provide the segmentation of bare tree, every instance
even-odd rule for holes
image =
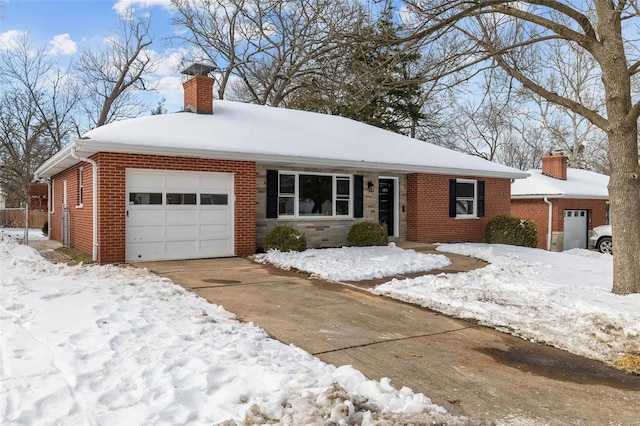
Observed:
[[[133,16],[133,12],[129,10],[125,15],[119,17],[119,34],[106,38],[104,46],[95,50],[86,50],[82,52],[77,69],[86,89],[86,93],[83,97],[82,106],[87,117],[91,128],[101,126],[120,119],[138,116],[147,109],[137,96],[135,91],[144,90],[154,90],[145,79],[145,74],[153,69],[156,64],[152,54],[148,49],[152,42],[152,37],[150,33],[150,17],[139,20]]]
[[[448,32],[456,32],[464,35],[471,44],[466,52],[469,66],[491,60],[526,89],[585,118],[606,133],[608,140],[608,157],[612,166],[609,186],[612,226],[616,241],[614,263],[613,292],[619,294],[640,293],[640,214],[640,165],[638,161],[638,118],[640,114],[640,103],[637,92],[632,92],[632,81],[640,72],[637,25],[640,20],[640,7],[636,0],[592,0],[581,2],[554,0],[536,0],[515,2],[499,0],[457,1],[434,0],[430,1],[406,1],[410,8],[420,18],[421,26],[417,27],[411,37],[422,42],[433,40]],[[540,65],[529,61],[531,48],[546,50],[549,42],[564,40],[593,58],[598,65],[605,108],[602,112],[553,90],[540,77]]]
[[[45,48],[37,46],[25,33],[10,46],[0,46],[0,83],[2,91],[0,97],[0,185],[8,195],[8,204],[14,206],[28,201],[28,187],[33,178],[33,171],[64,145],[71,136],[75,127],[74,113],[78,98],[78,89],[71,75],[66,71],[60,70],[52,58],[48,57]]]
[[[542,124],[543,137],[547,138],[549,149],[561,149],[565,151],[571,167],[595,170],[602,170],[609,174],[608,162],[602,163],[602,158],[606,156],[606,134],[585,117],[560,105],[548,102],[545,98],[529,90],[525,90],[521,92],[525,100],[530,100],[537,108],[528,112],[530,120]],[[603,97],[596,95],[603,92],[601,85],[598,66],[594,59],[582,49],[564,40],[552,40],[545,52],[539,52],[540,61],[546,65],[540,71],[540,78],[549,90],[583,105],[591,110],[602,113],[605,107]]]
[[[344,41],[340,38],[355,24],[360,6],[356,2],[348,0],[171,0],[178,12],[173,22],[190,30],[182,38],[195,48],[194,56],[200,55],[218,69],[217,82],[218,97],[224,99],[232,85],[235,90],[235,97],[248,102],[276,106],[283,105],[291,94],[323,75],[323,65],[326,57]]]

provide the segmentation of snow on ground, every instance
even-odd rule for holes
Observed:
[[[412,279],[393,280],[372,289],[373,293],[420,305],[455,317],[478,320],[482,324],[534,341],[546,343],[585,357],[610,362],[623,353],[640,353],[640,294],[622,296],[611,294],[612,278],[612,256],[579,249],[558,253],[535,249],[502,245],[472,244],[448,244],[439,246],[437,250],[476,257],[491,262],[487,267],[463,273],[427,275]]]
[[[8,237],[13,238],[14,240],[23,241],[25,232],[24,228],[0,228],[0,240],[3,240]],[[45,235],[44,235],[40,229],[28,229],[28,237],[29,241],[43,240],[47,240],[49,238]]]
[[[302,252],[288,252],[284,253],[277,250],[271,250],[266,253],[255,255],[254,260],[259,263],[268,263],[287,270],[293,268],[311,273],[312,277],[335,281],[358,281],[391,276],[408,273],[421,272],[442,268],[452,263],[445,255],[439,255],[419,253],[412,250],[403,250],[392,243],[388,246],[328,248],[324,249],[309,249]]]
[[[378,425],[415,423],[478,424],[467,419],[452,417],[422,394],[416,394],[408,388],[394,389],[388,379],[372,382],[350,366],[336,367],[324,363],[298,348],[280,343],[255,326],[238,322],[232,314],[165,279],[136,268],[112,266],[70,266],[50,263],[29,247],[5,239],[0,241],[0,339],[0,417],[5,425],[172,425],[176,424],[209,425],[227,421],[226,426],[269,423],[288,424],[347,424]]]

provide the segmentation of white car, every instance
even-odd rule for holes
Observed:
[[[603,225],[603,226],[594,227],[592,236],[589,240],[590,246],[598,249],[601,253],[612,254],[612,234],[611,225]]]

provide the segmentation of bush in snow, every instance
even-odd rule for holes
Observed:
[[[512,245],[528,247],[537,247],[538,241],[537,225],[533,222],[524,220],[516,217],[505,215],[499,215],[490,220],[485,230],[485,240],[487,243]]]
[[[348,244],[351,246],[361,247],[368,246],[383,246],[388,244],[388,238],[387,225],[383,223],[367,222],[361,222],[352,226],[348,235]]]
[[[41,230],[44,236],[47,236],[48,234],[48,222],[45,222]]]
[[[289,226],[282,225],[274,228],[266,237],[264,247],[265,250],[275,249],[282,252],[297,251],[302,251],[306,250],[306,235],[296,230]]]

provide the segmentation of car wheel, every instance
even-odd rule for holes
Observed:
[[[598,250],[602,253],[608,254],[612,254],[612,241],[611,237],[604,237],[599,240],[597,244]]]

